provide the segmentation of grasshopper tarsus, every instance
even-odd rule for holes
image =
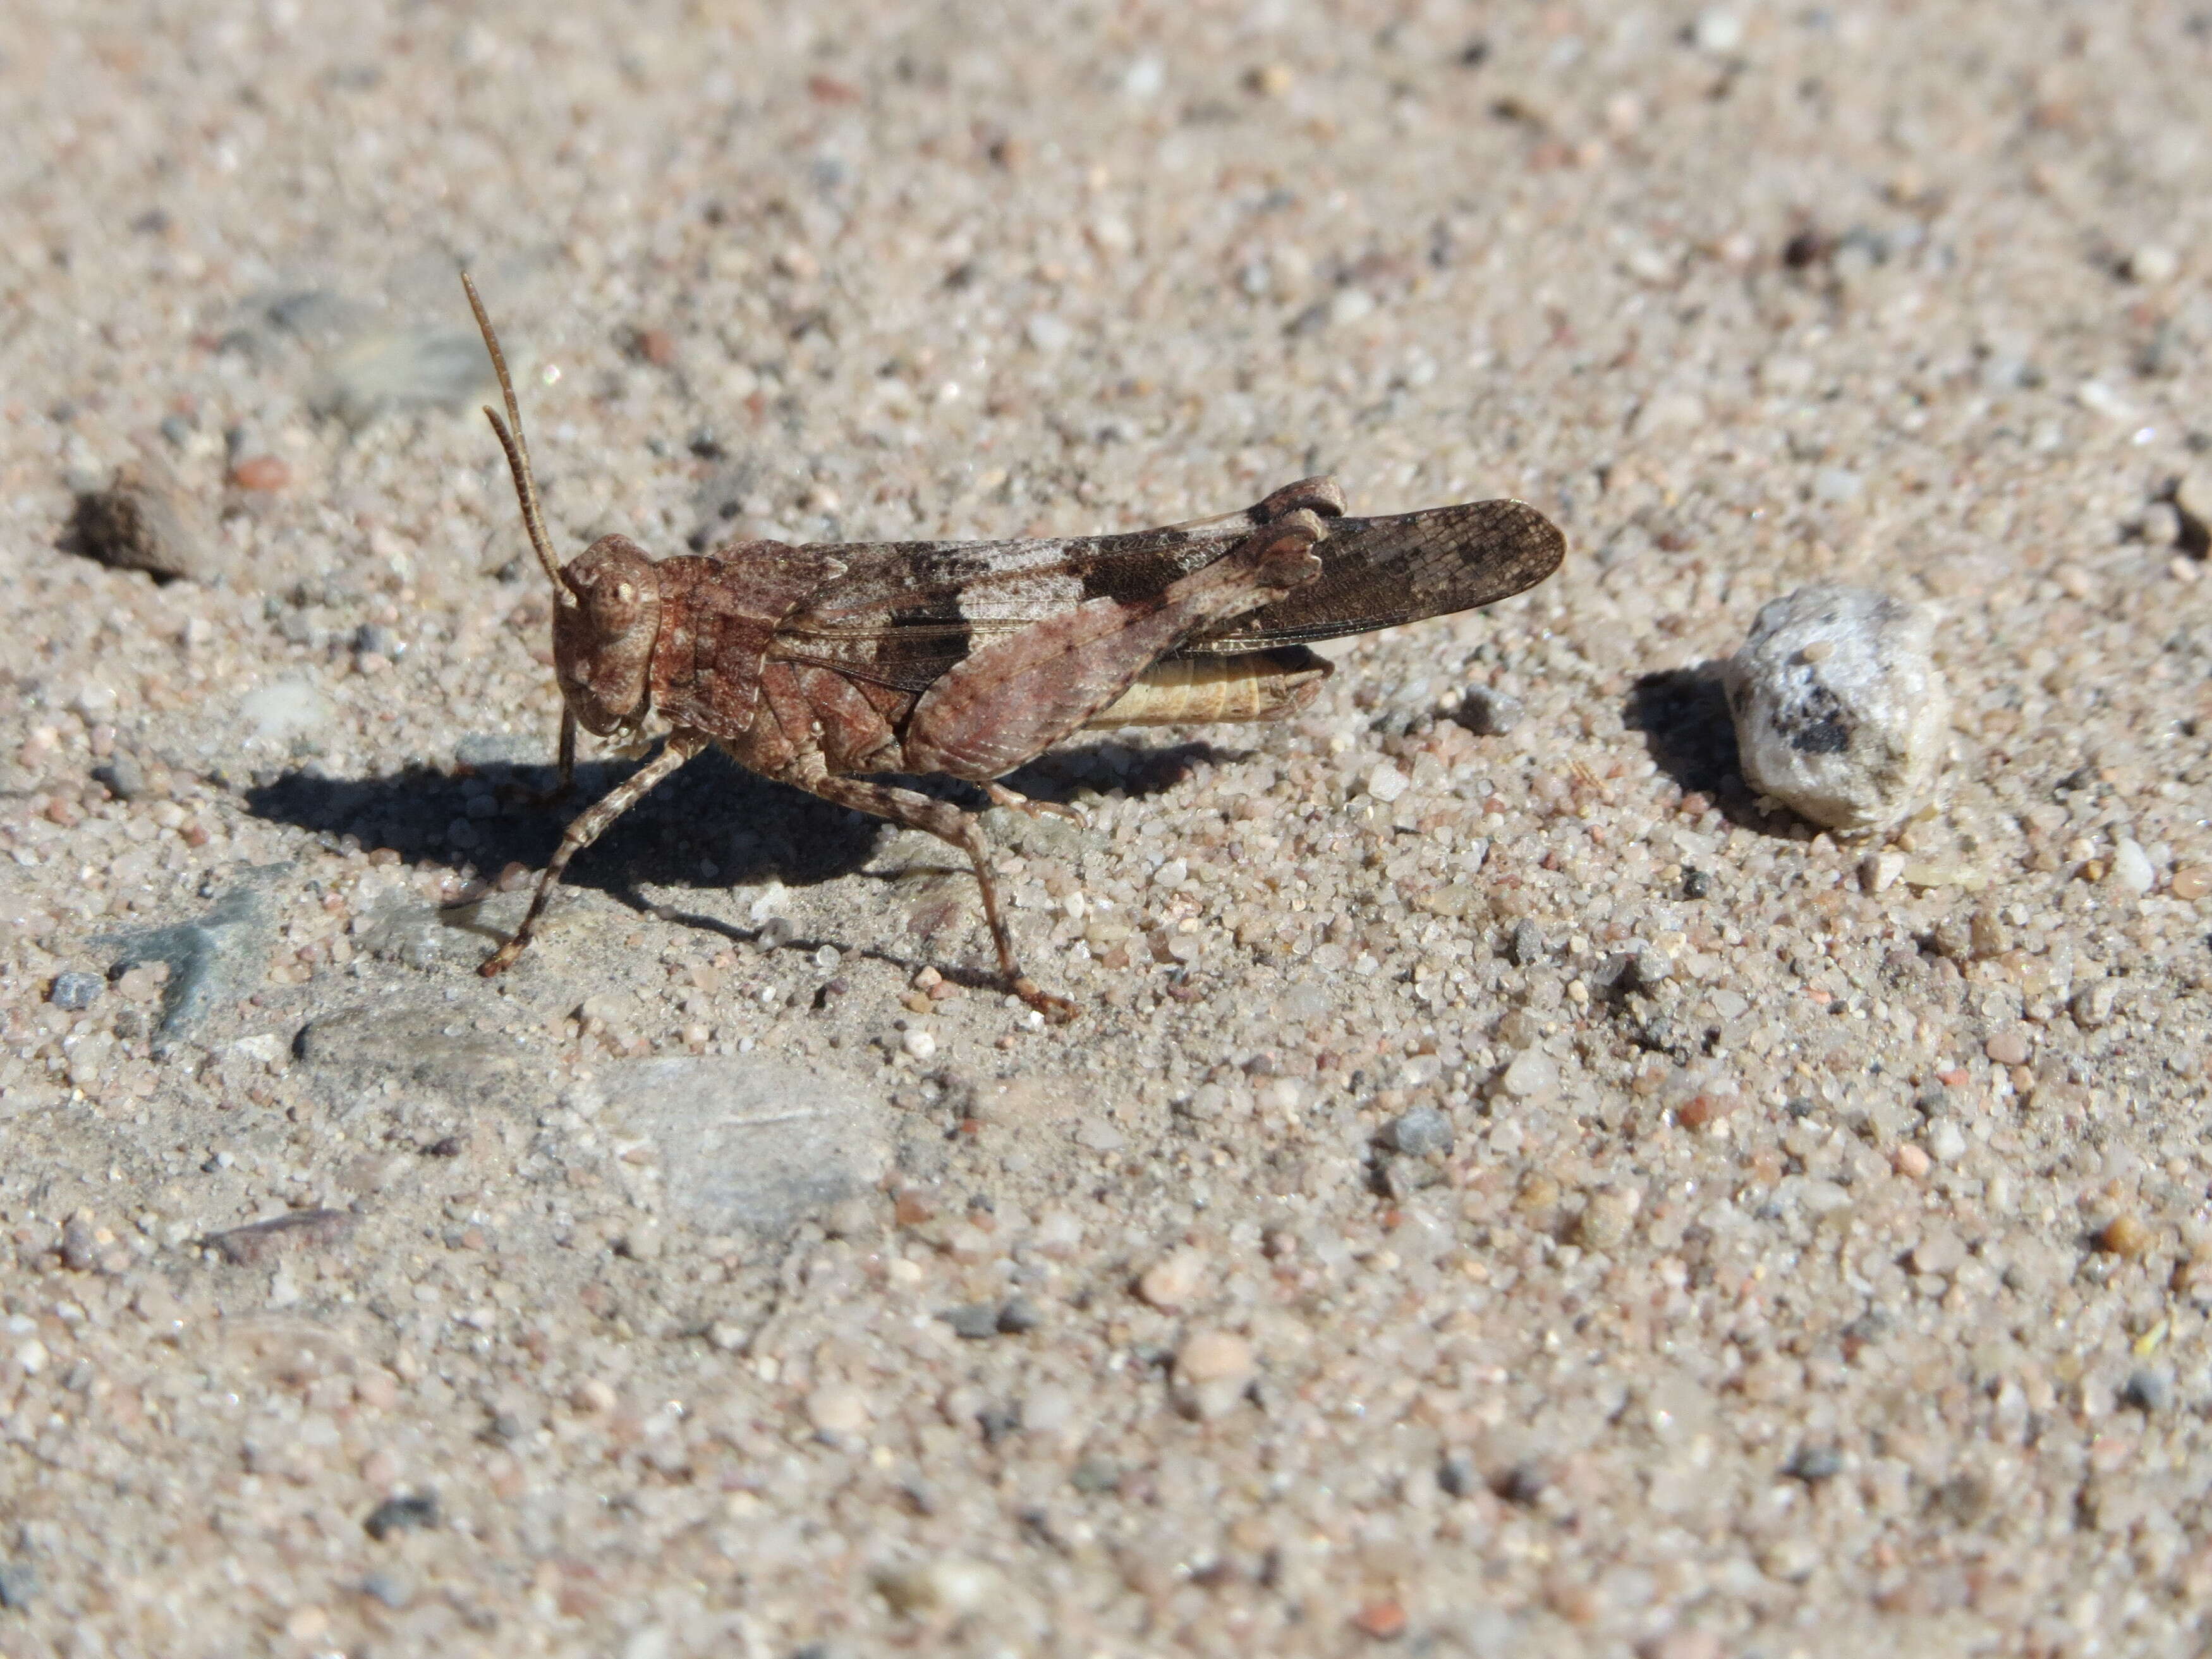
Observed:
[[[505,405],[486,411],[507,459],[532,545],[554,586],[554,659],[564,705],[560,774],[570,777],[578,726],[618,743],[634,739],[653,714],[676,727],[662,753],[569,824],[519,928],[480,970],[495,976],[523,951],[568,861],[656,783],[711,743],[752,772],[939,836],[969,856],[1006,988],[1057,1024],[1074,1017],[1075,1003],[1041,989],[1019,970],[974,816],[930,796],[868,780],[869,774],[935,774],[983,786],[994,803],[1087,822],[1079,809],[1026,800],[994,781],[1085,727],[1280,719],[1308,706],[1331,670],[1308,644],[1486,605],[1542,581],[1565,554],[1559,530],[1524,503],[1498,499],[1382,518],[1352,518],[1334,478],[1302,478],[1238,513],[1127,535],[1018,541],[793,546],[757,540],[659,561],[621,535],[605,535],[564,566],[550,549],[508,367],[474,287],[464,278]]]

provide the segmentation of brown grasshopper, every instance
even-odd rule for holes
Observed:
[[[659,753],[569,824],[516,932],[481,968],[489,977],[516,961],[569,860],[656,785],[712,744],[750,770],[845,806],[933,834],[970,860],[1006,988],[1056,1020],[1073,1017],[1074,1004],[1040,989],[1018,966],[975,817],[955,805],[868,775],[940,775],[977,784],[998,805],[1084,819],[1075,809],[1027,800],[994,781],[1081,728],[1279,719],[1307,706],[1332,668],[1306,644],[1487,605],[1527,589],[1556,569],[1565,546],[1559,529],[1522,502],[1500,499],[1376,519],[1346,518],[1343,491],[1326,476],[1289,484],[1244,511],[1162,529],[1082,538],[799,545],[740,540],[703,556],[654,560],[626,537],[605,535],[562,567],[546,534],[512,380],[484,307],[466,276],[463,280],[502,391],[507,418],[484,410],[507,458],[528,538],[554,588],[554,665],[565,704],[558,747],[562,789],[573,781],[577,729],[627,738],[654,712],[673,726]]]

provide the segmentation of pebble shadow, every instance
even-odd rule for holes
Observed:
[[[1641,732],[1656,766],[1686,792],[1701,793],[1715,802],[1730,823],[1771,833],[1775,824],[1757,811],[1741,775],[1739,750],[1721,678],[1722,662],[1711,660],[1687,667],[1653,672],[1639,677],[1628,696],[1623,718],[1626,729]]]

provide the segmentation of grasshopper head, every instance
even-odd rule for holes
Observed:
[[[635,726],[649,711],[649,673],[660,611],[659,573],[653,562],[639,545],[619,535],[607,535],[596,542],[560,571],[560,580],[575,602],[554,607],[554,644],[556,675],[563,697],[580,726],[598,736]]]

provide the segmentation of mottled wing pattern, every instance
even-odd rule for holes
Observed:
[[[812,548],[846,568],[779,626],[775,654],[902,689],[924,690],[981,645],[1103,597],[1151,603],[1174,580],[1218,558],[1257,527],[1246,513],[1189,525],[1106,537],[1000,541],[866,544]],[[1527,589],[1558,568],[1565,538],[1542,514],[1518,501],[1501,499],[1389,517],[1328,519],[1326,538],[1315,546],[1322,573],[1273,603],[1177,647],[1178,654],[1243,653],[1362,632],[1486,605]]]
[[[1501,499],[1381,518],[1343,518],[1330,522],[1328,537],[1314,548],[1324,567],[1320,576],[1213,634],[1183,642],[1180,653],[1232,653],[1360,633],[1483,606],[1522,592],[1553,574],[1565,556],[1565,536],[1540,514],[1516,500]]]
[[[1069,611],[1098,597],[1155,603],[1170,583],[1218,558],[1251,532],[1253,526],[1241,514],[1202,525],[1103,537],[995,541],[865,544],[823,547],[847,569],[779,626],[777,656],[814,663],[866,679],[911,690],[925,689],[981,644]]]

